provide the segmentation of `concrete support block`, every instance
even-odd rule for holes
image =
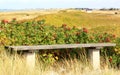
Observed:
[[[100,49],[94,48],[96,49],[89,49],[89,56],[90,62],[92,65],[94,70],[95,69],[100,69]]]
[[[33,68],[35,67],[35,52],[28,52],[30,53],[26,53],[26,62],[28,67]]]

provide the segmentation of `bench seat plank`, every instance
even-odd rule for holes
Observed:
[[[19,50],[24,50],[22,51],[27,50],[37,50],[50,49],[58,49],[71,48],[76,48],[89,47],[96,47],[94,48],[99,47],[105,47],[114,46],[117,44],[111,43],[91,43],[87,44],[63,44],[49,45],[44,45],[30,46],[6,46],[6,48],[11,49],[18,51]]]

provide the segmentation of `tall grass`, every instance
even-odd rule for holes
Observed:
[[[28,67],[26,63],[25,58],[18,55],[13,55],[15,56],[11,55],[11,56],[8,55],[4,52],[3,51],[0,55],[0,75],[120,75],[120,71],[119,70],[111,69],[105,68],[107,69],[95,70],[91,69],[91,68],[88,64],[84,64],[84,62],[82,62],[79,60],[75,59],[71,59],[69,60],[65,59],[59,62],[56,62],[52,64],[45,64],[45,63],[40,61],[38,62],[37,60],[36,64],[37,65],[33,68]]]

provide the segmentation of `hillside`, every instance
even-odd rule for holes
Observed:
[[[103,32],[107,32],[116,34],[116,35],[120,36],[119,31],[120,33],[119,29],[120,31],[120,23],[119,18],[120,20],[119,13],[118,15],[114,14],[104,13],[87,13],[79,11],[61,11],[58,13],[53,14],[41,15],[34,19],[37,20],[44,19],[46,20],[46,24],[49,25],[53,25],[58,26],[56,27],[63,25],[61,24],[66,24],[70,27],[73,26],[77,26],[75,27],[81,28],[85,27],[89,29],[91,29],[91,31]]]

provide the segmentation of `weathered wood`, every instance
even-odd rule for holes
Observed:
[[[10,49],[17,50],[37,50],[50,49],[58,49],[71,48],[75,48],[88,47],[105,47],[114,46],[117,44],[111,43],[92,43],[90,44],[63,44],[49,45],[44,45],[30,46],[7,46],[5,47]]]

